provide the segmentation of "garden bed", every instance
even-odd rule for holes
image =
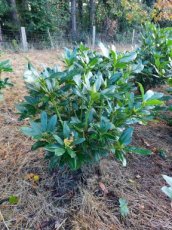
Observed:
[[[12,230],[21,229],[34,229],[38,230],[55,229],[69,229],[76,230],[81,229],[86,230],[135,229],[139,230],[151,229],[155,230],[160,229],[172,229],[172,221],[170,201],[160,190],[165,183],[161,174],[172,176],[171,156],[172,152],[172,128],[164,122],[156,123],[150,123],[149,126],[136,126],[133,142],[137,145],[141,145],[154,151],[154,154],[146,157],[133,155],[128,155],[128,166],[125,168],[115,161],[112,156],[101,161],[100,166],[84,166],[81,172],[72,173],[66,168],[61,169],[49,174],[47,164],[44,160],[42,151],[31,152],[30,149],[32,142],[30,138],[26,138],[19,130],[23,123],[18,121],[18,117],[15,108],[15,104],[22,100],[26,92],[22,76],[25,64],[27,63],[26,57],[38,68],[41,62],[51,66],[57,63],[61,66],[60,55],[61,51],[33,51],[26,54],[4,54],[3,59],[11,59],[14,70],[13,73],[7,74],[16,86],[5,91],[5,100],[0,105],[0,120],[1,124],[0,141],[0,201],[12,195],[19,197],[19,202],[15,205],[11,205],[7,202],[3,202],[0,206],[0,229],[8,229]],[[128,201],[130,215],[124,219],[120,217],[118,200],[122,197]],[[33,175],[40,176],[38,181],[33,180]],[[166,153],[168,157],[166,159],[162,153]]]

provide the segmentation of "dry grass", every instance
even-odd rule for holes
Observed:
[[[97,198],[91,194],[91,192],[87,190],[82,190],[80,196],[75,201],[75,206],[77,201],[78,201],[78,206],[80,206],[80,209],[77,214],[72,221],[72,229],[75,230],[91,230],[95,229],[110,230],[121,230],[123,229],[120,222],[116,216],[106,207],[105,203],[101,201]]]
[[[0,224],[0,229],[6,229],[5,224],[10,229],[38,229],[41,224],[52,219],[55,221],[60,221],[58,219],[59,213],[65,213],[65,210],[59,210],[58,207],[54,206],[51,197],[51,189],[46,190],[47,179],[51,183],[51,178],[48,173],[47,166],[43,160],[43,156],[41,152],[30,152],[30,148],[32,141],[22,135],[19,129],[22,125],[22,123],[18,122],[15,108],[15,104],[22,100],[26,92],[22,78],[23,72],[28,58],[36,67],[40,68],[40,63],[45,63],[49,65],[54,65],[59,62],[59,56],[60,52],[55,51],[50,53],[46,51],[37,52],[33,51],[29,53],[22,53],[18,54],[12,53],[3,55],[3,59],[10,59],[14,69],[14,73],[7,74],[15,86],[5,91],[4,102],[0,106],[0,119],[1,123],[0,142],[0,199],[8,198],[9,196],[14,195],[19,196],[19,203],[16,205],[10,205],[6,202],[0,206],[2,216],[3,216],[5,223],[2,221]],[[39,175],[41,179],[38,185],[33,183],[33,181],[28,181],[26,177],[28,173],[35,173]]]
[[[84,182],[81,182],[80,177],[76,174],[72,174],[67,169],[57,170],[52,176],[48,171],[47,164],[44,160],[42,151],[31,152],[30,147],[33,141],[23,136],[19,130],[23,123],[18,121],[15,109],[15,104],[22,100],[26,92],[22,78],[24,67],[27,62],[26,57],[30,59],[35,66],[40,68],[40,63],[45,63],[50,66],[52,66],[57,63],[61,65],[60,57],[61,51],[33,51],[28,53],[18,54],[10,53],[4,54],[3,59],[10,58],[15,72],[8,74],[15,86],[5,92],[5,100],[0,105],[0,120],[1,124],[0,141],[0,200],[7,198],[12,195],[19,197],[19,202],[15,205],[10,205],[8,201],[0,205],[0,229],[20,230],[28,230],[32,229],[41,230],[67,229],[78,230],[145,230],[172,229],[172,222],[171,209],[169,201],[161,192],[160,189],[164,183],[160,174],[171,174],[171,162],[162,160],[157,154],[150,157],[142,157],[131,156],[127,168],[122,168],[118,163],[111,159],[101,161],[99,169],[93,166],[85,167],[83,169]],[[135,135],[135,142],[140,144],[143,138],[153,146],[164,149],[170,154],[172,147],[170,142],[171,134],[171,128],[163,124],[158,125],[154,124],[147,128],[137,127],[137,135]],[[118,200],[121,196],[128,200],[130,213],[126,219],[122,219],[119,213],[119,207]],[[98,182],[102,182],[108,190],[108,194],[103,194]],[[30,174],[31,173],[37,175],[41,178],[36,184]]]

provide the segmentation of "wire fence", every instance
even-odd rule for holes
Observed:
[[[96,46],[100,42],[107,44],[113,43],[132,44],[138,44],[139,39],[140,37],[140,33],[134,30],[129,32],[124,32],[123,34],[117,33],[111,37],[105,29],[104,32],[97,32],[95,27],[87,31],[78,31],[75,43],[72,38],[71,34],[63,33],[50,33],[48,29],[46,32],[33,33],[29,33],[26,28],[22,27],[24,28],[24,32],[21,30],[2,30],[0,34],[0,49],[8,50],[12,50],[16,52],[22,51],[26,51],[30,49],[54,49],[64,47],[70,47],[77,43],[81,42],[85,44],[90,47]]]

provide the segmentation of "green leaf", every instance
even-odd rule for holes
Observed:
[[[44,110],[41,114],[41,127],[43,132],[45,132],[47,129],[47,120],[48,122],[47,114]]]
[[[63,126],[63,134],[65,138],[69,138],[70,136],[70,129],[66,121],[64,121]]]
[[[123,151],[115,150],[115,155],[118,160],[122,162],[123,167],[126,167],[127,163],[126,159],[124,155],[124,152]]]
[[[128,146],[127,148],[126,146],[126,151],[127,151],[141,155],[151,155],[152,153],[150,150],[137,147],[132,146]]]
[[[172,40],[168,39],[167,44],[168,46],[172,46]]]
[[[120,214],[124,217],[128,216],[129,213],[128,204],[127,200],[123,198],[120,198],[119,200]]]
[[[114,84],[122,77],[122,73],[120,72],[116,72],[118,73],[114,73],[109,80],[110,85],[113,84]]]
[[[144,105],[148,106],[152,106],[163,105],[164,103],[164,102],[157,99],[151,99],[153,100],[149,100],[144,103]]]
[[[131,143],[132,139],[133,131],[134,129],[130,127],[125,130],[123,132],[119,139],[119,142],[124,145],[127,145]]]
[[[100,88],[102,83],[102,78],[99,77],[96,79],[95,86],[96,91],[99,91]]]
[[[162,175],[165,181],[172,187],[172,177],[170,177],[166,175]]]
[[[81,154],[77,154],[79,155],[74,158],[69,157],[69,159],[68,163],[70,167],[72,170],[76,170],[80,168],[81,168],[81,166],[84,161],[83,155]]]
[[[142,98],[144,98],[144,89],[141,83],[138,82],[137,84],[138,84],[141,94]]]
[[[172,187],[163,186],[161,189],[163,193],[165,193],[172,201]]]
[[[124,54],[124,56],[120,59],[120,63],[128,63],[136,59],[137,55],[137,53],[135,52],[129,52],[131,53]]]
[[[55,152],[55,156],[61,156],[67,151],[65,149],[58,147],[56,147]]]
[[[13,195],[12,194],[9,198],[9,202],[11,205],[15,205],[19,202],[19,198],[17,196]]]
[[[99,45],[100,48],[104,56],[108,58],[109,56],[109,49],[106,48],[104,44],[100,42]]]
[[[75,158],[76,156],[75,150],[74,152],[71,148],[67,148],[67,151],[71,158]]]
[[[22,133],[26,135],[27,136],[35,138],[41,135],[42,133],[42,131],[36,127],[35,128],[35,129],[28,127],[22,127],[21,129]]]
[[[98,63],[98,58],[94,58],[89,62],[89,66],[93,67],[94,66]]]
[[[159,99],[163,97],[164,94],[162,93],[153,92],[152,90],[148,90],[145,94],[143,100],[144,98],[144,101],[150,100],[151,98],[151,100],[155,99]]]
[[[57,142],[61,145],[64,145],[64,143],[62,139],[58,136],[57,135],[53,135],[53,136]]]
[[[57,122],[57,116],[55,115],[53,115],[50,119],[48,123],[47,130],[49,132],[53,132],[55,130]]]
[[[87,139],[83,138],[78,138],[78,139],[74,141],[74,145],[77,145],[82,143]]]
[[[144,65],[141,63],[136,63],[138,64],[133,64],[132,67],[132,72],[138,74],[139,73],[144,69]]]
[[[169,78],[167,81],[167,83],[170,85],[168,86],[172,86],[172,78]]]
[[[33,134],[33,130],[29,127],[23,127],[19,130],[21,130],[23,134],[27,136],[32,137],[34,133]]]

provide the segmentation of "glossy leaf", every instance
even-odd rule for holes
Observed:
[[[126,149],[127,151],[141,155],[148,155],[152,154],[152,151],[147,149],[136,147],[132,146],[128,146]]]
[[[168,175],[163,175],[164,180],[168,183],[168,185],[172,187],[172,177],[166,176]]]
[[[47,131],[49,132],[53,132],[55,130],[57,122],[57,115],[53,115],[49,120],[48,122]]]
[[[44,110],[41,114],[41,127],[43,132],[45,132],[47,129],[47,123],[48,121],[47,114]]]
[[[131,143],[132,139],[133,131],[134,129],[130,127],[128,129],[124,130],[122,134],[119,139],[119,142],[124,145],[129,145]]]

